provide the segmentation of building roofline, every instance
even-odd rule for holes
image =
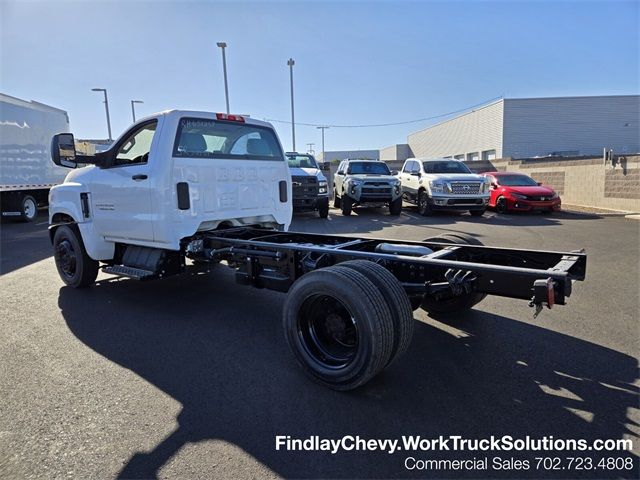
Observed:
[[[21,105],[26,106],[35,107],[46,110],[49,110],[61,113],[68,114],[65,110],[60,109],[43,103],[32,100],[26,100],[15,97],[0,92],[0,101],[6,101],[9,103]]]
[[[537,97],[523,97],[505,98],[504,100],[510,101],[513,100],[549,100],[572,99],[599,98],[623,98],[636,97],[640,98],[640,94],[627,94],[625,95],[587,95],[565,96],[559,96]]]
[[[430,129],[457,119],[476,112],[483,109],[487,108],[501,102],[504,102],[505,98],[500,98],[500,99],[492,101],[488,103],[470,110],[461,114],[455,116],[446,120],[441,121],[424,128],[424,129],[419,130],[408,135],[408,137]]]

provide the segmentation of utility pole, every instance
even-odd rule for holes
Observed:
[[[292,135],[292,151],[296,151],[295,138],[295,128],[294,105],[294,96],[293,73],[293,66],[295,65],[295,61],[291,58],[287,62],[287,64],[290,68],[290,80],[291,102],[291,113]]]
[[[313,155],[315,153],[313,149],[313,146],[316,144],[314,143],[307,143],[308,149],[308,153]]]
[[[106,115],[108,130],[108,139],[111,143],[112,139],[112,135],[110,121],[109,109],[108,102],[107,90],[103,88],[92,88],[92,91],[101,92],[103,92],[104,96],[104,100]]]
[[[139,100],[131,100],[131,106],[133,122],[134,124],[136,121],[135,111],[134,104],[137,103],[144,103],[143,101]]]
[[[328,126],[319,126],[315,128],[322,130],[321,131],[322,133],[322,148],[323,162],[325,162],[326,161],[325,156],[325,130],[331,128]]]
[[[217,42],[217,46],[221,48],[222,52],[223,67],[224,81],[225,90],[226,108],[226,113],[228,114],[230,113],[229,100],[228,85],[227,76],[226,57],[225,50],[228,45],[224,42]]]

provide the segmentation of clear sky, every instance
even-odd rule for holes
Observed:
[[[317,124],[345,125],[399,122],[455,111],[499,96],[518,97],[621,94],[639,93],[639,2],[608,1],[412,2],[187,2],[183,1],[35,2],[0,1],[1,92],[17,97],[42,102],[68,111],[72,130],[78,138],[107,138],[102,94],[90,91],[92,87],[108,88],[114,137],[118,136],[131,122],[130,99],[141,99],[146,103],[137,106],[138,116],[173,108],[221,111],[225,109],[221,54],[215,42],[226,41],[231,111],[261,118],[290,120],[288,57],[294,57],[296,121]],[[372,128],[331,128],[326,135],[326,150],[379,148],[406,141],[407,134],[429,126],[434,120],[407,125]],[[320,151],[320,131],[313,127],[296,127],[297,149],[303,151],[309,141]],[[291,148],[290,125],[275,123],[284,146]]]

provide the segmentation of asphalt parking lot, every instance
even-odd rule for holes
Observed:
[[[461,434],[470,438],[509,434],[516,437],[552,435],[557,438],[633,438],[636,452],[616,452],[617,457],[632,457],[638,465],[640,425],[638,364],[639,349],[638,260],[640,222],[623,218],[580,214],[484,216],[445,214],[423,219],[410,207],[397,219],[381,211],[359,211],[347,218],[334,209],[326,222],[313,214],[296,215],[291,230],[419,240],[448,231],[472,233],[485,243],[501,246],[557,250],[586,249],[589,255],[586,281],[576,284],[568,305],[544,311],[535,321],[525,301],[489,297],[469,313],[451,320],[434,320],[421,311],[415,312],[416,332],[408,354],[363,388],[350,393],[335,393],[308,381],[291,359],[280,328],[283,294],[236,286],[230,270],[221,265],[206,273],[145,283],[100,276],[97,287],[78,291],[62,286],[51,257],[44,212],[34,224],[1,223],[0,399],[0,477],[70,477],[93,478],[132,477],[229,478],[270,476],[343,478],[366,477],[573,477],[565,472],[406,472],[403,454],[276,452],[275,435],[338,437],[349,434],[373,438]],[[594,471],[580,471],[580,478],[636,478],[637,471]],[[452,452],[428,455],[439,458],[465,458],[477,455]]]

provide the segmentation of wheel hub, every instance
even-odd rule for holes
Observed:
[[[63,273],[67,276],[73,276],[76,268],[76,255],[71,242],[67,239],[65,239],[56,246],[55,255],[56,262]]]

